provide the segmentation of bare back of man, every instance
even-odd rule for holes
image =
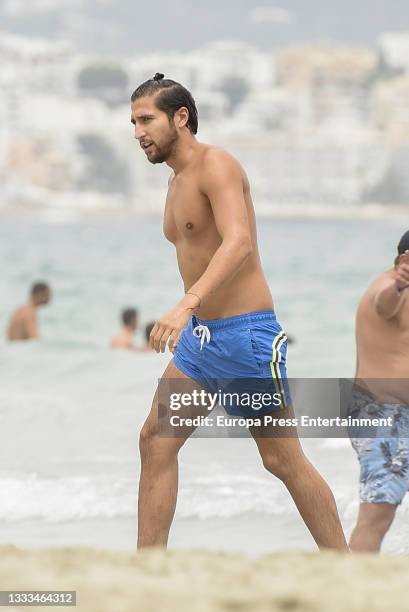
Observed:
[[[111,348],[119,348],[131,350],[138,350],[134,343],[134,334],[126,329],[122,329],[111,339]]]
[[[239,163],[223,150],[198,142],[194,136],[197,128],[197,112],[191,94],[178,83],[166,80],[159,74],[139,87],[132,96],[131,122],[135,125],[135,136],[150,163],[166,163],[172,168],[164,214],[164,234],[175,246],[178,263],[186,293],[175,307],[157,320],[150,335],[150,346],[163,353],[168,347],[175,355],[162,376],[162,381],[180,382],[192,390],[204,378],[240,378],[285,375],[286,337],[275,317],[272,298],[261,267],[257,244],[255,217],[247,178]],[[195,428],[187,426],[179,430],[177,435],[161,436],[159,428],[159,398],[157,393],[140,435],[141,470],[138,507],[138,547],[166,546],[176,504],[178,477],[178,452]],[[266,469],[284,482],[319,547],[347,549],[331,490],[307,459],[296,436],[282,438],[253,426],[251,430]],[[253,341],[263,343],[264,355],[255,355],[251,337],[252,331],[259,336]],[[291,405],[282,412],[292,414]],[[199,407],[196,414],[207,411],[204,407]],[[186,410],[177,413],[183,417]]]
[[[133,307],[123,309],[121,316],[122,328],[113,336],[110,343],[111,348],[118,348],[135,351],[139,351],[134,342],[134,337],[138,327],[138,320],[139,315],[137,309]]]
[[[379,417],[390,417],[395,421],[387,438],[351,439],[360,461],[360,505],[357,523],[352,533],[350,543],[351,549],[358,552],[378,552],[384,537],[392,523],[398,506],[406,493],[409,483],[409,448],[407,440],[407,426],[408,418],[402,411],[409,411],[409,304],[407,290],[409,283],[409,251],[403,251],[405,239],[399,243],[395,267],[386,271],[374,280],[364,294],[358,307],[356,321],[357,367],[356,376],[356,389],[352,399],[351,409],[355,403],[360,413],[369,411]],[[406,242],[409,247],[409,233]]]
[[[9,341],[19,341],[39,338],[38,337],[38,333],[36,311],[34,304],[29,303],[17,308],[11,317],[7,332],[7,337]]]
[[[51,299],[51,290],[47,283],[40,281],[32,285],[30,293],[30,300],[24,305],[16,309],[12,315],[7,330],[7,337],[9,341],[20,341],[39,338],[39,333],[37,319],[37,308],[47,305]]]

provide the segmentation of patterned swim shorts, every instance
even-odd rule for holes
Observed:
[[[401,503],[409,487],[409,407],[399,404],[381,404],[362,393],[354,391],[350,408],[350,413],[352,417],[367,418],[386,418],[391,417],[392,427],[380,427],[371,438],[351,437],[351,442],[360,462],[360,497],[361,503],[386,503],[396,505]]]

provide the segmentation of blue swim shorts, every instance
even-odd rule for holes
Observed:
[[[198,383],[205,389],[214,393],[221,391],[228,399],[221,403],[228,414],[245,417],[253,417],[271,413],[291,405],[291,400],[286,369],[287,338],[276,318],[274,311],[259,311],[221,319],[202,320],[194,315],[181,334],[174,356],[173,362],[179,370]],[[251,394],[251,402],[244,401],[247,395]],[[265,397],[260,400],[263,393]]]
[[[377,428],[372,438],[356,437],[351,437],[351,442],[360,462],[360,497],[361,503],[385,503],[396,505],[401,503],[409,487],[409,441],[408,437],[409,425],[409,407],[399,404],[378,403],[363,393],[355,391],[353,394],[350,409],[350,416],[362,418],[386,418],[391,417],[391,426]]]

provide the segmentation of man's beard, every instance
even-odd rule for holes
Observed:
[[[159,147],[156,143],[153,146],[155,147],[156,151],[152,157],[148,157],[148,159],[152,164],[156,164],[166,162],[167,160],[174,151],[175,145],[178,139],[178,135],[176,129],[174,126],[169,135],[168,140]]]

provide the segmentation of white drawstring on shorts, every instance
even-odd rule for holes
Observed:
[[[193,330],[193,335],[201,339],[200,348],[201,351],[203,347],[203,345],[205,340],[209,343],[211,338],[211,334],[209,329],[207,326],[203,325],[197,325]]]

